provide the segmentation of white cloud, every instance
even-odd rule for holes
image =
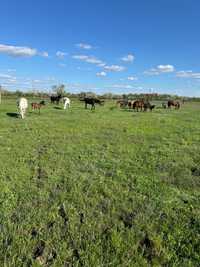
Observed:
[[[151,75],[158,75],[164,73],[169,73],[174,72],[175,69],[173,65],[169,65],[170,64],[166,65],[159,65],[156,67],[151,69],[144,72],[144,74]]]
[[[10,78],[14,77],[13,76],[6,74],[4,74],[0,73],[0,78],[5,79]]]
[[[58,51],[57,50],[56,55],[59,59],[63,59],[67,54],[66,52]]]
[[[174,70],[174,66],[172,65],[159,65],[158,67],[157,65],[157,69],[162,73],[166,73],[175,71]]]
[[[131,81],[135,81],[139,79],[138,78],[134,76],[129,76],[127,79]]]
[[[144,74],[149,75],[153,75],[151,76],[155,75],[159,75],[160,73],[156,68],[152,68],[149,70],[144,71]]]
[[[7,72],[16,72],[16,69],[7,69]]]
[[[103,67],[107,64],[105,63],[101,63],[96,66]]]
[[[103,71],[101,72],[96,73],[96,76],[100,77],[104,77],[108,74],[107,73]]]
[[[15,90],[20,88],[21,91],[21,89],[26,90],[30,90],[35,89],[46,90],[46,89],[51,87],[52,85],[56,83],[57,82],[53,79],[55,78],[48,77],[39,79],[37,78],[32,78],[19,76],[15,77],[7,74],[0,74],[0,84],[5,87],[9,89]]]
[[[60,63],[57,65],[63,68],[66,67],[66,64]]]
[[[120,72],[125,70],[125,67],[124,66],[114,65],[106,65],[105,64],[104,69],[111,72]]]
[[[76,45],[78,47],[82,49],[89,50],[91,50],[93,48],[92,45],[84,43],[80,43]]]
[[[97,65],[98,67],[102,67],[105,71],[116,72],[120,72],[125,70],[126,68],[124,66],[114,65],[106,65],[106,63],[99,59],[93,56],[83,55],[73,55],[72,58],[83,61],[89,63]]]
[[[21,57],[32,57],[38,55],[45,57],[48,57],[48,53],[46,52],[38,52],[37,49],[32,48],[28,47],[20,46],[15,46],[0,44],[0,53],[10,55],[8,56]]]
[[[38,53],[38,55],[42,56],[43,57],[49,57],[48,52],[45,51],[45,52]]]
[[[75,55],[71,57],[74,57],[72,58],[79,60],[89,63],[99,65],[100,65],[105,63],[101,60],[93,56],[81,55]]]
[[[131,85],[123,84],[114,84],[110,87],[120,89],[133,89],[135,88]]]
[[[133,62],[135,58],[136,57],[132,54],[128,54],[128,55],[121,58],[121,60],[128,63],[129,62]]]
[[[176,73],[176,77],[183,78],[187,78],[200,79],[200,72],[198,73],[197,71],[197,73],[190,70],[186,71],[180,71]]]

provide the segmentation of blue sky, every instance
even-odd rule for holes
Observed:
[[[44,89],[48,92],[53,84],[64,83],[68,91],[75,92],[85,91],[122,93],[131,92],[135,93],[148,92],[167,93],[192,96],[200,96],[200,18],[199,14],[200,6],[200,1],[196,0],[134,0],[76,0],[72,1],[58,0],[30,0],[1,0],[0,32],[0,84],[9,89],[34,90]]]

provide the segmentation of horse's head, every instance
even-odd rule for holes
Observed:
[[[46,105],[45,101],[44,100],[40,101],[39,105],[40,104],[41,105]]]

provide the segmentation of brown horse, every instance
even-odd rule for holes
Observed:
[[[133,108],[133,103],[134,105],[135,100],[130,100],[129,99],[128,104],[129,109]]]
[[[180,107],[180,102],[179,101],[169,100],[168,103],[168,108],[171,108],[173,105],[175,109],[179,109]]]
[[[46,102],[42,101],[39,103],[31,103],[32,110],[38,110],[39,112],[40,115],[40,111],[41,107],[45,105],[45,103]]]
[[[128,101],[126,100],[119,100],[116,102],[117,106],[120,106],[118,107],[123,108],[127,107],[128,103]]]
[[[138,113],[139,110],[139,108],[141,112],[144,108],[144,103],[145,105],[144,100],[137,100],[133,102],[132,107],[135,111],[135,108]]]

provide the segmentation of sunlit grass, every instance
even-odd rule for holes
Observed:
[[[117,109],[114,102],[106,103],[104,107],[97,107],[95,111],[85,110],[81,102],[72,101],[72,108],[68,110],[58,109],[49,104],[41,110],[41,115],[31,109],[24,121],[11,114],[16,112],[15,100],[4,101],[0,106],[0,251],[0,266],[130,266],[198,266],[200,261],[199,240],[200,215],[199,211],[200,195],[200,103],[186,103],[180,111],[172,110],[156,109],[152,112],[143,113]]]

